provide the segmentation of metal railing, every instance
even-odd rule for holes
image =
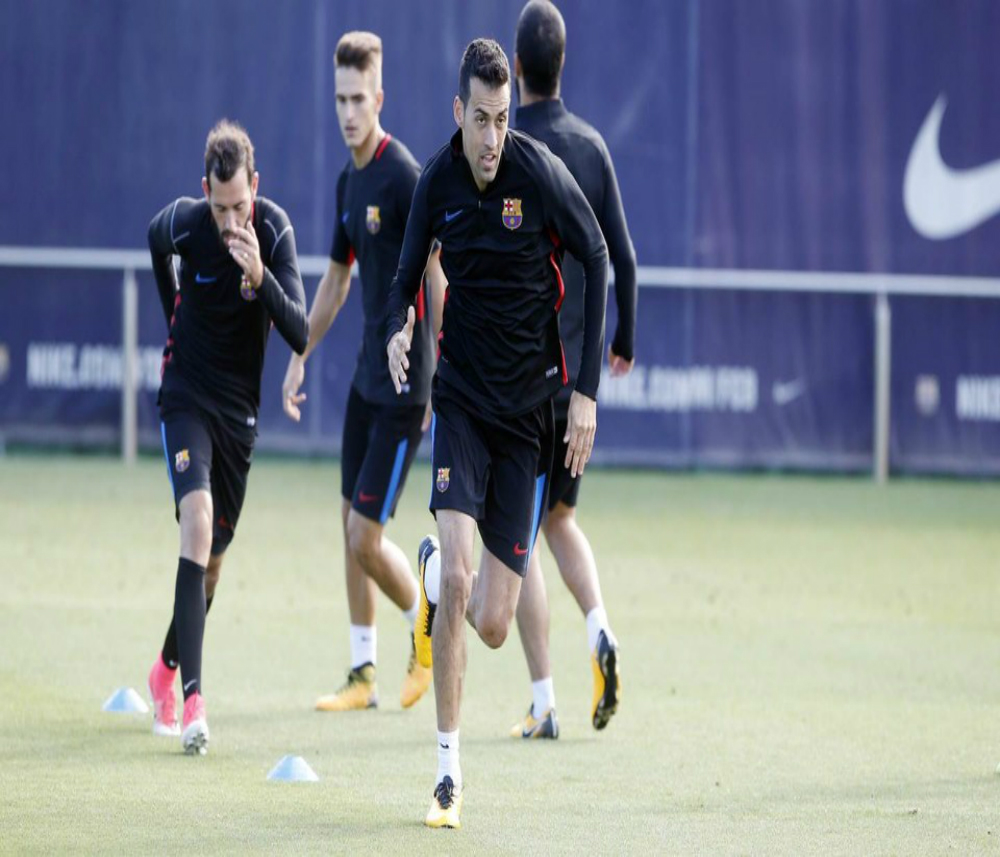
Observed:
[[[995,298],[1000,297],[1000,278],[870,273],[653,267],[641,266],[636,270],[639,287],[845,294],[865,294],[875,296],[874,322],[875,344],[873,478],[884,483],[889,471],[891,348],[892,325],[890,295]],[[121,456],[126,463],[134,462],[137,450],[137,404],[138,294],[136,271],[152,269],[148,252],[137,250],[0,246],[0,267],[122,271],[122,321]],[[305,276],[322,276],[330,262],[325,256],[299,256],[300,271]]]

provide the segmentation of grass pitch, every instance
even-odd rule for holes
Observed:
[[[397,702],[409,644],[402,619],[384,598],[379,606],[379,711],[339,715],[314,713],[313,700],[341,683],[349,652],[336,464],[260,460],[253,467],[246,506],[207,627],[203,680],[213,738],[207,758],[184,757],[177,739],[154,739],[147,719],[101,713],[101,703],[119,685],[145,690],[145,676],[165,633],[172,605],[177,535],[163,462],[147,458],[131,471],[108,459],[27,456],[0,459],[0,852],[344,853],[973,854],[1000,851],[1000,669],[997,613],[1000,491],[995,484],[903,481],[881,488],[860,480],[590,472],[585,479],[580,516],[596,550],[608,612],[622,644],[624,699],[620,713],[600,735],[589,726],[590,677],[583,621],[546,554],[544,560],[552,611],[552,655],[562,736],[557,742],[517,742],[505,736],[531,699],[517,634],[495,653],[471,636],[462,725],[462,759],[466,793],[461,832],[423,829],[436,767],[433,697],[404,713]],[[388,533],[411,554],[432,523],[425,506],[429,472],[418,466]],[[265,774],[286,753],[302,754],[322,778],[318,785],[268,783]]]

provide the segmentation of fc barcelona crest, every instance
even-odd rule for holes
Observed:
[[[190,464],[189,449],[184,449],[176,453],[175,458],[175,469],[178,473],[182,473],[186,471]]]
[[[521,199],[517,199],[505,198],[503,202],[502,221],[504,226],[511,230],[515,230],[521,226],[522,218]]]
[[[380,210],[379,206],[368,205],[366,215],[366,226],[369,233],[373,235],[378,233],[381,227]]]
[[[241,281],[240,292],[241,297],[246,301],[253,301],[257,299],[257,294],[250,281],[246,275],[244,275]]]
[[[438,468],[437,473],[436,486],[439,492],[445,492],[448,488],[450,484],[450,468]]]

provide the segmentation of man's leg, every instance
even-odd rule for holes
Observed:
[[[558,725],[555,715],[555,696],[549,657],[549,610],[546,591],[539,554],[539,547],[536,541],[521,589],[516,611],[517,625],[532,684],[532,704],[526,716],[512,727],[510,735],[517,738],[558,738]]]
[[[350,669],[345,683],[333,693],[320,696],[315,703],[316,710],[334,712],[372,708],[376,708],[378,700],[375,668],[377,653],[377,638],[375,621],[377,597],[377,588],[374,580],[366,574],[351,548],[349,524],[353,514],[350,499],[342,499],[342,516],[346,582],[350,627]]]
[[[561,576],[576,600],[586,619],[588,648],[590,652],[594,677],[594,693],[592,707],[592,720],[596,729],[603,729],[617,711],[620,694],[620,684],[617,640],[612,632],[602,598],[594,554],[586,536],[576,522],[575,507],[559,502],[549,513],[543,526],[547,543],[557,563]]]
[[[417,585],[407,558],[401,549],[384,535],[384,526],[351,510],[347,525],[347,535],[350,553],[365,575],[404,613],[413,609],[418,597]]]
[[[543,525],[546,541],[555,559],[561,575],[568,589],[572,593],[585,617],[594,610],[603,606],[595,558],[589,540],[576,522],[575,507],[559,502],[547,515]]]
[[[214,456],[209,421],[203,413],[167,402],[163,412],[162,437],[180,535],[179,555],[175,583],[175,596],[171,623],[161,652],[150,671],[148,683],[154,711],[153,732],[159,735],[180,735],[177,719],[174,685],[180,665],[185,701],[200,694],[202,644],[207,607],[206,590],[206,574],[212,546],[214,502],[209,489]]]
[[[484,547],[479,573],[473,572],[473,551],[476,523],[470,515],[450,510],[437,510],[437,517],[440,540],[438,595],[432,638],[438,731],[438,770],[434,801],[427,819],[428,826],[457,826],[461,802],[462,778],[459,757],[459,730],[462,686],[467,662],[467,653],[464,621],[468,620],[488,647],[497,648],[504,642],[514,615],[522,580]]]
[[[185,703],[182,743],[188,753],[204,753],[208,738],[208,732],[201,695],[201,679],[202,657],[206,612],[206,576],[212,544],[213,501],[209,490],[199,489],[187,493],[179,502],[180,544],[180,556],[175,588],[174,621],[176,629],[182,686]]]

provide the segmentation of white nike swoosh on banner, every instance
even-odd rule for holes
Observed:
[[[805,383],[801,380],[794,380],[789,382],[775,382],[772,387],[772,396],[774,404],[778,406],[785,406],[801,396],[805,391]]]
[[[940,240],[956,237],[970,231],[1000,212],[1000,159],[971,169],[955,170],[944,163],[939,150],[939,133],[947,103],[946,97],[942,94],[938,98],[926,118],[913,144],[906,168],[903,191],[904,207],[913,228],[927,239]]]

